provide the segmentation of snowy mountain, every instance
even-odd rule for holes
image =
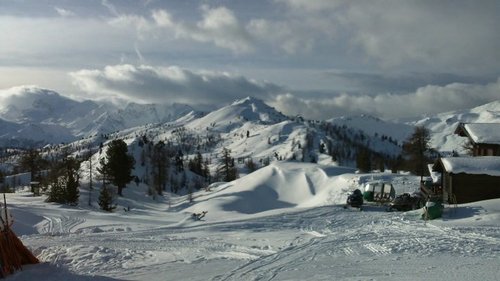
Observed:
[[[56,123],[70,119],[74,119],[79,116],[85,111],[89,111],[97,107],[97,104],[89,101],[81,103],[62,96],[55,92],[50,90],[38,88],[34,86],[23,86],[9,89],[2,94],[0,109],[0,118],[13,122],[22,123],[26,122],[47,123]]]
[[[109,133],[143,125],[154,123],[162,123],[175,120],[195,110],[188,105],[174,104],[169,106],[165,105],[151,104],[143,104],[129,103],[124,109],[110,110],[104,111],[99,117],[94,120],[87,120],[86,126],[80,129],[77,135],[83,135],[87,136],[105,133]]]
[[[73,141],[79,138],[99,134],[105,134],[150,123],[160,123],[174,120],[194,110],[190,106],[178,104],[168,105],[147,105],[131,103],[121,109],[108,103],[102,104],[91,101],[77,101],[63,96],[53,91],[32,86],[23,86],[2,90],[0,97],[0,120],[7,122],[0,130],[0,143],[5,146],[19,145],[23,143],[31,145],[35,143],[41,144],[66,142]],[[36,128],[34,132],[30,133],[30,128]]]
[[[241,126],[246,122],[250,122],[258,124],[275,124],[289,119],[287,117],[266,104],[261,100],[250,97],[249,97],[236,101],[229,105],[214,111],[201,118],[190,123],[187,127],[194,129],[198,128],[198,129],[206,127],[207,125],[221,131],[228,131]]]
[[[223,146],[230,148],[237,156],[246,157],[252,155],[256,157],[280,157],[286,159],[297,158],[297,143],[314,142],[311,150],[318,150],[319,146],[329,145],[328,154],[332,155],[332,147],[342,145],[342,150],[346,149],[338,140],[342,138],[352,146],[365,146],[376,152],[392,155],[398,154],[400,150],[397,146],[402,144],[413,131],[414,126],[426,126],[432,133],[431,146],[439,151],[447,152],[454,150],[463,153],[461,148],[465,139],[454,135],[453,131],[460,122],[500,122],[500,100],[473,109],[444,113],[409,122],[399,123],[382,120],[376,117],[365,115],[334,118],[320,123],[285,116],[262,101],[251,97],[236,101],[204,115],[193,110],[190,106],[179,104],[167,105],[130,103],[123,108],[119,108],[110,104],[101,104],[91,101],[77,101],[64,97],[53,91],[30,86],[23,86],[4,90],[0,96],[0,119],[3,125],[0,129],[0,146],[17,146],[52,143],[70,142],[80,138],[116,132],[120,135],[143,135],[145,129],[149,134],[161,137],[169,137],[173,127],[184,126],[187,130],[200,133],[222,134]],[[252,141],[243,138],[248,134],[252,135]],[[332,127],[339,135],[332,135]],[[319,158],[318,154],[310,157]],[[325,124],[330,124],[328,129]]]
[[[151,167],[148,158],[154,145],[161,141],[167,143],[171,151],[182,151],[186,162],[194,158],[198,152],[210,163],[210,170],[215,173],[224,149],[229,149],[241,174],[250,172],[245,165],[250,160],[259,168],[277,161],[292,160],[303,162],[343,165],[353,167],[359,150],[371,150],[380,165],[384,162],[386,167],[401,151],[399,135],[389,129],[384,130],[385,126],[398,129],[398,124],[392,124],[370,117],[360,117],[355,120],[366,118],[373,122],[363,132],[360,127],[352,128],[343,123],[337,124],[332,121],[319,122],[286,117],[275,109],[266,105],[263,101],[249,97],[228,105],[202,116],[191,113],[171,122],[139,126],[113,133],[103,139],[99,135],[89,139],[83,139],[71,144],[73,150],[86,149],[90,143],[96,146],[102,142],[106,148],[107,140],[122,139],[129,145],[129,150],[138,164],[133,174],[144,181],[150,178]],[[94,165],[99,165],[98,157],[93,159]],[[409,125],[399,125],[408,132]],[[381,133],[376,135],[377,127]]]
[[[286,117],[256,98],[245,98],[204,115],[192,111],[172,121],[145,122],[151,120],[167,120],[176,116],[162,106],[132,104],[122,110],[103,113],[87,127],[86,132],[117,129],[105,136],[95,134],[66,145],[81,156],[90,145],[94,145],[93,156],[82,164],[80,171],[80,195],[78,207],[45,203],[45,196],[33,197],[28,188],[7,195],[9,207],[15,218],[13,230],[43,263],[26,267],[8,278],[15,280],[39,280],[41,275],[47,280],[325,280],[377,279],[388,280],[498,280],[498,250],[500,246],[500,199],[457,205],[446,205],[442,220],[422,221],[422,210],[403,212],[387,212],[383,206],[366,204],[363,212],[342,208],[348,194],[370,181],[391,181],[398,193],[418,191],[420,178],[409,174],[384,172],[358,173],[353,167],[353,158],[359,149],[369,149],[375,154],[393,156],[400,152],[400,144],[413,130],[413,125],[425,125],[433,131],[433,142],[445,147],[454,143],[451,138],[440,144],[438,135],[452,134],[457,122],[498,122],[499,104],[494,103],[466,111],[448,113],[406,124],[388,122],[369,116],[344,117],[321,122]],[[181,147],[186,163],[200,152],[214,175],[223,149],[229,148],[241,172],[239,179],[229,182],[214,182],[205,189],[189,188],[200,177],[187,168],[169,174],[169,185],[185,185],[178,193],[164,192],[163,196],[155,194],[149,157],[160,140],[176,153]],[[95,170],[106,151],[108,142],[118,138],[123,139],[136,162],[133,174],[138,180],[129,184],[122,197],[114,198],[117,207],[112,214],[101,211],[97,203],[101,182],[96,179]],[[0,134],[8,134],[13,131],[36,130],[33,124],[0,120]],[[255,161],[260,169],[251,172],[240,159]],[[89,167],[94,169],[93,191],[89,187]],[[207,212],[201,220],[194,219],[193,214]],[[179,116],[189,107],[177,106]],[[93,114],[98,114],[104,107],[98,106]],[[48,152],[53,156],[62,146]]]
[[[410,125],[419,126],[423,126],[427,128],[431,131],[431,146],[442,152],[450,152],[453,150],[461,154],[466,153],[462,146],[465,144],[466,139],[458,136],[453,133],[459,123],[500,123],[500,100],[470,109],[443,113],[431,117],[427,117],[413,122],[409,122]]]

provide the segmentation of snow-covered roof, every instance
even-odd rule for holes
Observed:
[[[441,182],[441,173],[437,172],[433,170],[434,164],[428,164],[428,168],[430,175],[431,178],[433,183],[437,183]]]
[[[500,123],[467,123],[463,124],[463,128],[471,139],[476,143],[493,144],[500,144]]]
[[[457,157],[441,158],[441,162],[445,170],[450,173],[456,174],[460,173],[475,174],[483,174],[493,176],[500,176],[500,157],[496,156],[483,156],[479,157]]]

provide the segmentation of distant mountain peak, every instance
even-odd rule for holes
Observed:
[[[247,97],[240,99],[236,100],[231,104],[234,105],[246,104],[255,103],[265,103],[262,100],[251,96],[247,96]]]

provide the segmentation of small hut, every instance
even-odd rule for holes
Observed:
[[[18,270],[22,269],[22,265],[39,263],[39,260],[25,247],[21,241],[12,230],[11,226],[13,222],[13,218],[8,211],[4,193],[4,206],[0,210],[0,278],[4,278]]]
[[[434,171],[441,173],[441,184],[443,195],[443,201],[450,203],[465,203],[490,199],[500,198],[500,157],[496,156],[478,156],[476,157],[458,157],[440,158],[433,166]]]
[[[471,146],[472,151],[472,156],[500,156],[500,123],[460,123],[456,129],[455,134],[463,137],[467,137]]]

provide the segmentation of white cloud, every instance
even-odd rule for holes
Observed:
[[[151,18],[146,18],[142,16],[132,15],[118,15],[109,21],[110,25],[127,28],[132,26],[137,29],[140,39],[145,39],[149,34],[149,37],[160,37],[170,32],[174,34],[176,38],[193,40],[198,42],[207,43],[211,43],[218,47],[231,50],[234,53],[248,53],[254,51],[254,45],[251,35],[239,21],[231,10],[225,7],[210,8],[208,5],[201,6],[202,19],[195,22],[187,22],[174,19],[170,13],[164,9],[159,9],[151,11]]]
[[[430,85],[419,88],[415,92],[403,95],[387,94],[381,94],[373,96],[367,95],[339,94],[334,96],[308,97],[308,92],[296,93],[288,93],[284,88],[274,84],[259,82],[244,77],[226,73],[207,71],[193,71],[175,66],[167,67],[158,67],[146,65],[112,65],[100,70],[82,70],[70,73],[75,85],[84,92],[94,96],[124,99],[136,101],[161,103],[166,102],[171,103],[176,102],[189,104],[195,106],[217,106],[247,96],[253,96],[267,101],[273,106],[286,114],[293,115],[300,114],[308,118],[319,119],[327,119],[337,116],[361,114],[368,114],[386,118],[397,118],[418,116],[422,114],[432,114],[478,106],[498,99],[500,90],[500,78],[493,83],[485,84],[474,84],[454,83],[443,86],[436,86]]]
[[[397,118],[418,116],[422,114],[433,114],[462,109],[470,108],[500,99],[499,98],[500,88],[500,77],[496,82],[483,85],[454,83],[444,86],[435,86],[431,85],[420,88],[413,93],[404,95],[382,94],[374,96],[362,95],[353,95],[343,94],[330,98],[312,99],[305,97],[300,97],[290,94],[279,94],[271,104],[286,114],[301,114],[309,118],[318,119],[325,119],[337,116],[363,114],[369,114],[385,118]]]
[[[110,13],[116,16],[118,16],[120,15],[117,10],[115,6],[107,0],[102,0],[101,3],[104,6],[108,9]]]
[[[239,21],[231,10],[223,6],[215,8],[211,8],[205,5],[201,7],[202,15],[202,19],[195,24],[183,23],[177,23],[173,25],[177,36],[181,38],[186,38],[201,42],[210,42],[219,47],[229,49],[235,53],[247,53],[253,51],[254,47],[250,35]],[[162,17],[163,21],[157,21],[157,23],[165,25],[171,23],[164,17]]]
[[[74,83],[78,88],[94,97],[103,97],[125,99],[136,101],[162,103],[171,103],[176,102],[190,104],[196,106],[219,105],[240,98],[252,96],[267,100],[273,94],[284,91],[279,87],[272,84],[253,81],[242,76],[232,75],[225,73],[206,71],[192,71],[175,66],[167,67],[157,67],[145,65],[136,66],[130,65],[107,66],[102,70],[83,70],[69,73]]]
[[[288,54],[307,53],[311,52],[314,46],[315,35],[307,31],[305,27],[309,26],[306,21],[295,22],[283,21],[271,21],[263,19],[253,19],[247,24],[246,28],[250,34],[262,42],[266,42],[272,47],[277,46]]]
[[[152,13],[152,17],[158,26],[163,27],[173,27],[174,25],[172,17],[167,11],[163,10],[153,10]]]
[[[75,16],[77,15],[73,12],[69,10],[61,8],[56,6],[55,8],[54,6],[54,8],[59,15],[63,17],[70,17]]]
[[[111,18],[108,22],[111,26],[125,30],[131,27],[135,29],[138,39],[142,40],[146,40],[150,36],[148,36],[150,32],[154,30],[155,26],[149,21],[145,18],[141,16],[135,15],[123,14],[115,17]]]
[[[280,3],[282,3],[288,6],[292,9],[299,11],[320,11],[329,10],[333,9],[337,7],[341,4],[341,1],[323,0],[312,0],[314,1],[308,0],[275,0],[275,2]]]

